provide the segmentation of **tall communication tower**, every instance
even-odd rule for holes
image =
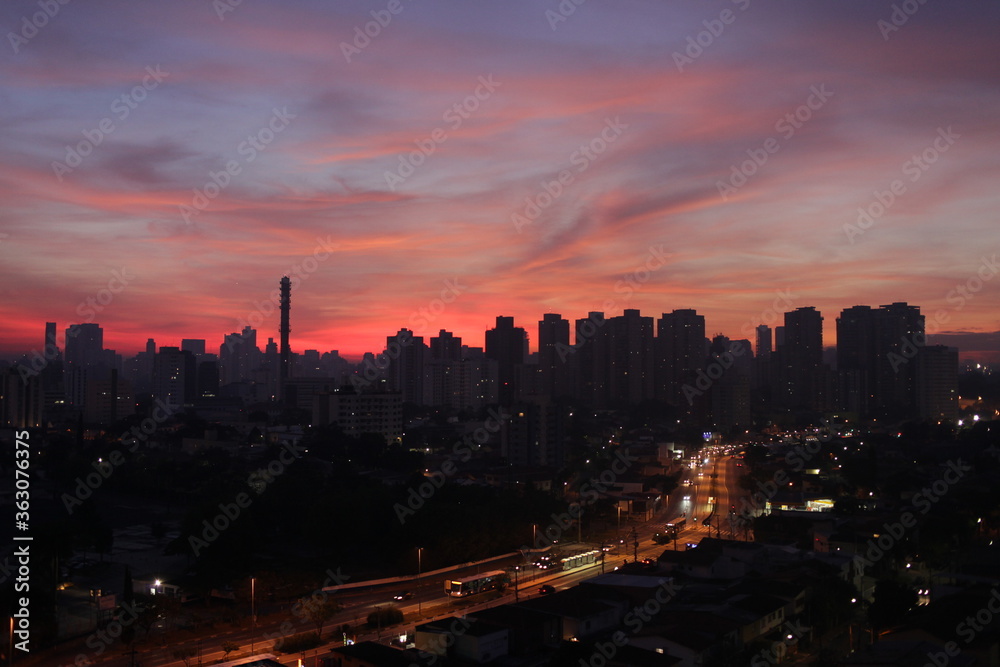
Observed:
[[[280,326],[280,369],[279,374],[282,396],[284,393],[285,384],[289,376],[290,360],[290,347],[289,343],[290,325],[290,298],[291,288],[289,276],[283,276],[280,281],[280,311],[281,315]]]

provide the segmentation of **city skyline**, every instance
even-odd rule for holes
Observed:
[[[639,312],[642,317],[651,317],[655,321],[666,315],[689,312],[705,320],[705,338],[706,344],[718,335],[733,340],[747,340],[756,355],[761,327],[768,327],[773,338],[785,325],[785,315],[801,309],[815,309],[814,305],[791,306],[786,310],[772,306],[759,315],[745,320],[739,331],[724,331],[714,328],[702,312],[695,308],[675,308],[653,314],[629,307],[616,312],[592,310],[585,313],[554,312],[544,314],[537,319],[524,321],[512,316],[495,314],[493,319],[514,320],[510,324],[527,332],[527,354],[535,356],[539,353],[540,331],[551,317],[558,317],[569,324],[569,339],[571,346],[578,335],[576,324],[589,318],[592,313],[601,313],[606,320],[624,315],[626,310]],[[288,350],[291,354],[300,355],[307,350],[314,350],[320,353],[335,352],[346,361],[359,364],[366,355],[383,353],[387,341],[406,329],[413,338],[421,338],[426,346],[442,332],[462,342],[463,347],[485,349],[488,333],[497,323],[486,322],[471,340],[460,332],[452,330],[443,321],[440,326],[413,328],[412,324],[401,323],[393,329],[386,329],[380,343],[357,354],[350,354],[331,346],[311,348],[301,347],[291,337]],[[138,348],[122,350],[105,343],[104,348],[125,358],[148,351],[150,341],[155,342],[155,348],[180,347],[184,341],[199,341],[205,344],[205,353],[216,355],[218,351],[214,341],[219,340],[218,348],[224,348],[231,337],[242,341],[247,326],[254,331],[257,348],[263,350],[268,340],[281,347],[280,330],[255,326],[259,318],[243,318],[235,330],[177,338],[163,338],[153,335],[147,336]],[[102,321],[80,322],[39,322],[37,341],[31,348],[4,352],[11,362],[32,358],[36,354],[44,356],[49,341],[53,340],[60,353],[64,353],[68,328],[90,323],[101,328],[105,342],[116,339]],[[866,309],[898,305],[911,306],[920,312],[920,305],[896,301],[889,304],[856,304],[828,314],[819,310],[823,353],[828,355],[836,351],[838,322],[840,318],[859,308]],[[963,362],[983,362],[974,350],[971,354],[955,343],[961,336],[946,334],[932,334],[928,328],[922,340],[926,345],[943,345],[957,349]],[[921,313],[927,324],[933,319]],[[583,331],[583,340],[588,340],[588,333]],[[294,330],[294,314],[290,326]],[[55,325],[53,337],[50,325]],[[275,314],[281,306],[275,305]]]
[[[915,309],[928,325],[932,319],[922,313],[919,305],[896,301],[889,304],[857,304],[843,308],[835,314],[826,314],[809,305],[794,306],[786,310],[773,306],[765,311],[762,317],[748,318],[737,333],[713,329],[704,314],[696,308],[677,308],[652,314],[628,307],[617,312],[591,311],[584,313],[545,313],[539,318],[526,322],[511,316],[498,314],[479,331],[482,338],[472,342],[464,335],[445,326],[414,328],[404,323],[391,330],[387,329],[376,346],[353,355],[331,347],[303,348],[289,342],[289,353],[300,356],[309,349],[323,354],[335,352],[346,361],[359,364],[368,355],[378,355],[385,351],[387,342],[395,339],[405,329],[413,339],[420,338],[427,347],[443,333],[447,340],[460,340],[463,347],[485,349],[489,333],[503,320],[505,326],[513,326],[526,332],[526,355],[537,356],[540,352],[542,330],[558,322],[568,325],[568,339],[571,347],[580,336],[584,344],[589,341],[592,331],[586,323],[580,331],[580,322],[596,322],[595,331],[603,328],[605,322],[625,315],[626,311],[637,311],[640,316],[658,322],[661,317],[689,313],[705,321],[705,345],[720,336],[733,341],[747,340],[754,355],[759,354],[761,327],[766,328],[772,335],[765,352],[771,353],[779,343],[775,339],[784,328],[786,315],[795,315],[797,311],[818,310],[823,355],[833,354],[838,348],[836,335],[842,317],[850,316],[856,310],[901,306]],[[127,359],[148,350],[151,340],[157,350],[164,348],[180,348],[184,342],[198,342],[204,345],[204,353],[216,355],[219,348],[231,347],[230,339],[240,342],[248,340],[245,333],[248,328],[253,331],[255,346],[262,351],[269,342],[281,348],[280,330],[262,329],[255,325],[257,318],[241,319],[240,326],[232,331],[210,335],[189,336],[176,339],[147,336],[136,350],[120,350],[104,344],[105,349]],[[50,340],[64,354],[68,329],[85,324],[100,327],[104,341],[113,340],[108,329],[99,321],[87,322],[46,322],[40,328],[39,343],[29,349],[16,351],[8,361],[29,361],[34,355],[45,356]],[[925,327],[926,333],[915,345],[943,345],[954,348],[963,356],[966,351],[948,341],[956,338],[945,334],[933,334]],[[964,362],[976,362],[975,354],[959,358]],[[592,316],[598,312],[605,318],[601,321]],[[656,338],[660,334],[654,329],[652,335]],[[275,311],[280,310],[280,305],[275,305]],[[218,349],[213,340],[219,340]]]
[[[536,324],[547,312],[573,319],[590,311],[660,313],[692,307],[707,318],[709,332],[736,338],[784,293],[795,295],[787,309],[813,305],[825,315],[824,346],[835,344],[833,317],[856,304],[919,304],[935,342],[960,348],[963,359],[1000,362],[1000,292],[996,289],[995,176],[998,49],[992,30],[1000,8],[936,3],[765,4],[747,0],[618,5],[512,2],[499,7],[391,2],[208,3],[191,0],[156,6],[19,3],[0,8],[6,54],[0,60],[6,118],[0,129],[0,258],[7,270],[0,310],[0,356],[38,349],[43,322],[98,322],[107,330],[106,346],[129,356],[150,337],[168,346],[188,337],[221,340],[259,312],[261,337],[279,339],[279,308],[263,314],[282,274],[292,277],[291,349],[337,350],[348,359],[380,350],[387,336],[426,318],[425,338],[444,328],[477,347],[497,313],[513,317],[537,350]]]
[[[494,403],[509,406],[520,402],[578,400],[597,408],[657,401],[689,419],[711,418],[712,425],[726,431],[751,426],[754,414],[768,409],[819,413],[842,410],[867,417],[919,416],[931,420],[953,420],[958,410],[959,349],[925,342],[925,319],[917,306],[899,302],[875,307],[854,305],[835,319],[839,336],[835,359],[823,346],[823,314],[808,305],[784,312],[781,326],[755,325],[756,346],[749,340],[707,335],[705,318],[692,309],[675,310],[656,319],[631,308],[616,316],[593,311],[573,323],[558,314],[547,314],[538,324],[539,351],[535,360],[529,359],[528,332],[509,316],[496,316],[495,326],[485,332],[486,348],[472,348],[445,330],[427,339],[405,328],[386,338],[385,350],[355,366],[333,352],[308,350],[294,356],[286,339],[279,345],[269,336],[266,344],[251,325],[226,336],[217,356],[203,339],[182,339],[180,347],[148,340],[144,351],[128,358],[104,347],[104,331],[98,323],[72,324],[66,329],[64,353],[59,353],[55,322],[45,324],[45,354],[33,353],[4,375],[4,419],[41,423],[43,395],[55,410],[59,394],[91,420],[112,420],[134,409],[133,396],[148,396],[167,403],[207,409],[220,398],[271,402],[313,412],[313,420],[325,423],[330,415],[317,413],[316,397],[329,396],[331,415],[339,412],[347,394],[383,402],[390,420],[379,428],[385,437],[396,440],[400,404],[456,409],[483,408]],[[289,278],[281,279],[282,333],[288,332],[291,299]]]

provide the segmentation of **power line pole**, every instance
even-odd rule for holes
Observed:
[[[423,547],[417,547],[418,563],[418,575],[416,583],[418,604],[418,615],[422,615],[420,595],[420,581],[422,569],[422,563],[421,559]]]

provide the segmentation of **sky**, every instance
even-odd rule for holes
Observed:
[[[260,341],[279,336],[274,298],[281,275],[292,275],[291,348],[337,350],[347,358],[382,349],[387,336],[406,326],[427,339],[443,327],[478,347],[498,314],[511,316],[537,340],[537,320],[551,311],[573,320],[596,310],[611,316],[633,307],[649,317],[688,307],[706,316],[707,332],[744,339],[758,322],[780,325],[783,311],[814,305],[824,314],[824,343],[835,342],[835,319],[843,308],[905,301],[922,307],[931,341],[959,345],[963,358],[1000,361],[1000,237],[996,221],[1000,205],[1000,5],[967,1],[645,0],[173,0],[169,2],[12,0],[0,6],[0,353],[42,349],[44,322],[102,324],[106,347],[132,355],[151,337],[161,346],[201,337],[216,349],[226,334],[254,324]]]

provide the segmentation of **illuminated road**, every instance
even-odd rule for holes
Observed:
[[[524,561],[518,555],[496,561],[456,569],[446,574],[424,575],[418,582],[413,579],[376,587],[340,591],[332,596],[342,607],[342,611],[325,625],[324,638],[331,640],[331,644],[299,655],[279,658],[281,664],[293,666],[304,656],[303,664],[312,667],[316,655],[325,655],[330,648],[341,643],[334,629],[344,624],[359,627],[377,607],[395,606],[405,613],[406,623],[357,636],[358,641],[381,639],[398,635],[429,619],[471,613],[476,610],[539,596],[538,587],[544,582],[562,590],[603,572],[601,561],[570,571],[550,573],[533,569],[520,575],[516,594],[512,585],[504,595],[490,598],[489,594],[468,599],[455,600],[445,597],[443,589],[444,580],[511,566]],[[657,516],[648,522],[623,526],[623,534],[627,534],[627,543],[616,547],[604,558],[603,571],[609,572],[638,555],[638,559],[657,558],[665,549],[685,549],[685,543],[696,543],[707,535],[744,539],[748,537],[730,517],[731,506],[741,507],[738,479],[745,469],[741,461],[728,455],[705,453],[699,467],[688,472],[693,485],[679,486]],[[293,632],[315,631],[314,624],[296,618],[289,609],[260,619],[253,637],[249,628],[209,632],[193,637],[185,637],[182,646],[198,648],[202,664],[209,664],[224,657],[220,647],[223,640],[240,644],[241,649],[228,657],[232,659],[245,653],[253,642],[256,653],[272,651],[273,641],[264,637],[278,630],[282,623],[293,623]],[[141,646],[138,655],[143,667],[180,667],[184,663],[172,657],[174,646],[162,643],[158,646]],[[663,531],[665,522],[683,514],[688,522],[675,541],[663,546],[652,541],[654,533]],[[76,654],[64,650],[48,654],[46,665],[71,663]],[[124,667],[130,663],[117,648],[104,658],[103,665]],[[404,603],[393,602],[393,595],[404,590],[414,592],[414,597]],[[600,545],[564,545],[586,550]],[[711,528],[703,524],[710,515]],[[22,664],[42,664],[26,659]]]

